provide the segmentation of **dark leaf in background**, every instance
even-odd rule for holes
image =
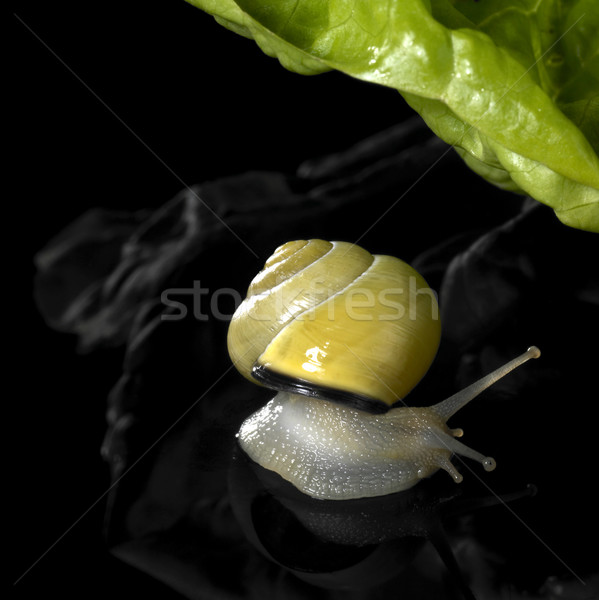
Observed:
[[[101,315],[110,301],[110,288],[119,284],[114,271],[120,267],[124,250],[123,246],[148,215],[144,213],[127,213],[96,209],[92,209],[79,218],[52,240],[36,258],[36,265],[38,274],[35,291],[38,305],[46,321],[55,329],[78,335],[81,350],[91,349],[100,342],[109,343],[122,342],[126,333],[118,322],[112,323],[110,319]],[[117,279],[112,285],[106,283],[108,279]]]
[[[469,445],[496,455],[499,469],[489,475],[463,464],[465,493],[479,495],[537,486],[538,495],[511,508],[495,507],[449,523],[459,562],[481,599],[506,597],[559,598],[558,586],[570,586],[572,597],[580,591],[574,573],[589,579],[596,568],[577,536],[586,534],[593,496],[588,459],[591,421],[580,417],[589,407],[596,359],[589,328],[597,323],[597,274],[591,259],[596,248],[597,236],[563,227],[548,209],[490,187],[467,171],[452,151],[428,134],[419,120],[410,120],[344,152],[303,163],[295,175],[270,172],[251,172],[203,183],[186,190],[152,214],[119,215],[114,226],[98,227],[115,216],[93,210],[58,236],[38,257],[38,303],[51,326],[77,333],[82,350],[102,345],[125,344],[123,372],[110,395],[103,455],[110,462],[113,482],[106,521],[106,538],[113,554],[168,584],[188,598],[380,598],[403,590],[408,598],[453,597],[454,590],[435,554],[425,548],[407,573],[380,589],[342,593],[314,588],[267,561],[246,541],[232,513],[227,478],[237,430],[242,420],[269,398],[271,392],[247,382],[231,366],[226,347],[227,321],[253,277],[276,246],[291,239],[314,238],[356,240],[371,252],[393,254],[413,263],[440,293],[444,330],[440,352],[428,376],[408,398],[408,404],[430,404],[440,400],[534,344],[542,348],[542,358],[512,374],[454,419],[465,429]],[[449,202],[444,183],[459,176],[464,195]]]

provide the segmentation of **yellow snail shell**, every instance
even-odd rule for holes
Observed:
[[[401,401],[426,373],[436,353],[440,337],[437,300],[422,277],[408,264],[390,256],[374,256],[354,244],[312,240],[290,242],[279,247],[250,285],[247,297],[233,316],[228,335],[229,352],[236,367],[245,376],[279,391],[275,397],[243,423],[237,436],[241,446],[252,460],[283,477],[304,493],[317,499],[340,500],[383,495],[403,491],[442,468],[458,482],[463,479],[450,460],[454,453],[479,461],[489,471],[495,468],[495,461],[473,450],[456,440],[464,432],[447,427],[446,420],[481,392],[522,363],[541,354],[535,346],[448,399],[427,408],[406,407]]]
[[[438,348],[441,328],[436,297],[420,274],[404,262],[394,257],[374,255],[354,244],[319,240],[289,242],[278,248],[250,285],[247,296],[232,318],[228,336],[229,353],[237,369],[250,380],[257,379],[270,387],[331,399],[372,412],[383,412],[410,392],[430,367]]]

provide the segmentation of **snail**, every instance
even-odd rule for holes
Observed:
[[[464,431],[447,427],[446,421],[481,392],[527,360],[541,355],[535,346],[451,397],[428,407],[407,407],[403,399],[418,384],[433,362],[440,342],[441,326],[436,297],[422,276],[408,264],[391,256],[373,255],[355,244],[317,240],[291,241],[278,247],[249,286],[247,297],[233,314],[228,333],[228,349],[235,367],[248,379],[277,391],[276,396],[243,422],[237,435],[240,447],[254,462],[276,473],[309,497],[322,500],[347,500],[388,495],[408,489],[443,468],[458,483],[463,478],[450,460],[453,453],[478,461],[488,472],[495,468],[495,460],[469,448],[457,440]]]

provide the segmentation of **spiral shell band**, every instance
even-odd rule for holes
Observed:
[[[312,240],[291,242],[280,247],[251,284],[246,298],[232,319],[229,331],[229,349],[234,365],[248,378],[258,378],[267,386],[359,405],[373,412],[379,412],[407,395],[428,369],[436,353],[440,335],[436,299],[422,277],[406,263],[389,256],[374,256],[352,243]]]

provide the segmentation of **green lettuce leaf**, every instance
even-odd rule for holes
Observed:
[[[304,74],[317,74],[334,68],[351,76],[397,89],[437,135],[456,149],[468,166],[498,187],[527,194],[553,208],[561,221],[572,227],[599,232],[599,1],[593,0],[281,0],[187,0],[216,17],[221,24],[256,41],[266,54],[278,58],[285,68]]]

